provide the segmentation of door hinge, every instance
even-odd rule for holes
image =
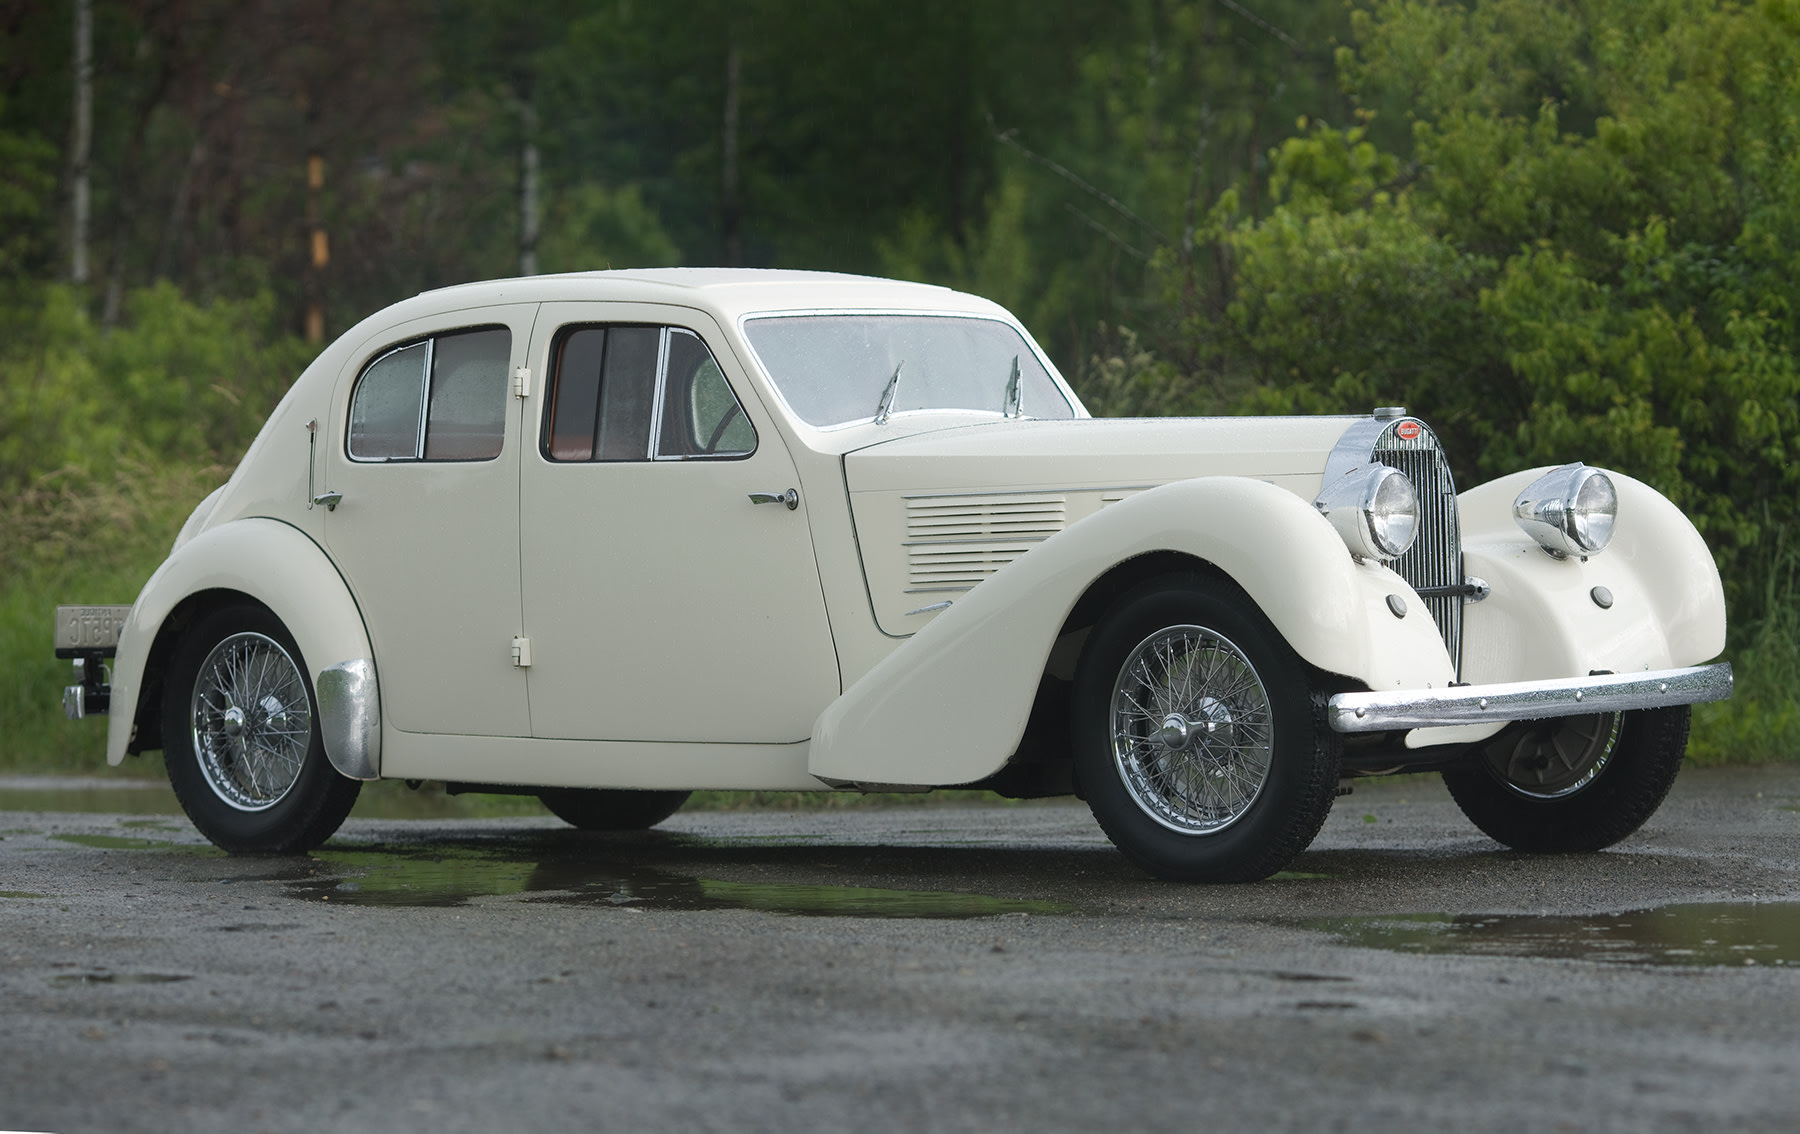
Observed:
[[[527,399],[530,395],[530,386],[531,372],[529,367],[519,367],[514,369],[512,377],[512,388],[514,396]]]
[[[531,657],[530,640],[525,637],[513,637],[512,642],[512,665],[519,668],[528,668],[531,664]]]

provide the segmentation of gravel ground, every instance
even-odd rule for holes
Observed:
[[[1244,887],[1172,886],[1145,879],[1113,851],[1080,805],[767,813],[685,812],[645,836],[587,836],[543,819],[357,821],[307,859],[230,859],[214,851],[179,817],[0,811],[0,1128],[58,1131],[552,1130],[1037,1130],[1252,1128],[1264,1130],[1794,1130],[1800,1122],[1800,768],[1689,770],[1647,828],[1610,853],[1537,858],[1508,853],[1472,830],[1432,777],[1366,786],[1340,801],[1317,844],[1278,879]]]

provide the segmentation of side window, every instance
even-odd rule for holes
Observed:
[[[589,325],[564,328],[555,340],[543,453],[558,462],[621,461],[744,457],[755,451],[756,435],[716,361],[700,338],[687,329],[636,325]]]
[[[352,394],[347,447],[350,458],[360,461],[469,461],[493,459],[501,454],[504,438],[511,336],[506,328],[486,328],[442,334],[392,349],[367,365]]]
[[[665,374],[661,427],[658,446],[658,456],[743,456],[755,450],[755,434],[715,360],[699,338],[686,330],[671,329]]]

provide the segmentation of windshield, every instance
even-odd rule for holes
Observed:
[[[745,322],[745,334],[789,406],[811,426],[825,427],[922,410],[964,409],[1004,414],[1015,364],[1019,373],[1017,417],[1072,418],[1075,412],[1022,336],[1011,326],[992,319],[943,316],[836,314],[753,318]]]

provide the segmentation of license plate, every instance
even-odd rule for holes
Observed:
[[[55,648],[57,657],[64,658],[96,654],[110,656],[116,653],[121,630],[131,609],[131,605],[58,605],[55,617]]]

